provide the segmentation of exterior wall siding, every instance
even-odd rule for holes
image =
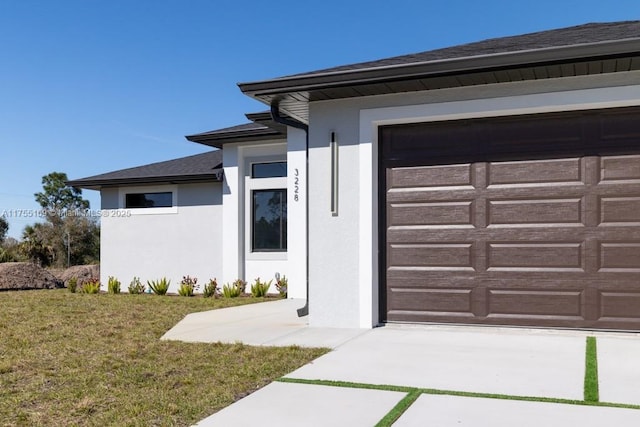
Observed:
[[[166,277],[171,280],[170,292],[176,292],[183,275],[196,276],[201,287],[211,278],[222,278],[222,253],[224,249],[222,242],[222,187],[220,183],[199,183],[177,185],[177,211],[173,213],[138,213],[127,216],[127,211],[119,201],[119,194],[126,192],[126,188],[114,189],[102,189],[101,196],[103,209],[118,209],[124,215],[103,217],[101,221],[101,281],[105,290],[109,276],[117,277],[122,283],[122,290],[126,291],[128,285],[134,276],[139,277],[145,285],[147,280],[154,280]],[[167,186],[151,186],[149,191],[161,191]]]

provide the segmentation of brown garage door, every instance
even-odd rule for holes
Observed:
[[[622,109],[382,127],[380,131],[381,223],[381,314],[386,321],[470,323],[640,330],[640,109]]]

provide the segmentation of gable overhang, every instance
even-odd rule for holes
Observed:
[[[480,55],[410,63],[304,74],[268,80],[238,84],[243,93],[267,105],[278,105],[282,112],[304,123],[308,123],[308,103],[317,101],[430,90],[468,86],[622,72],[640,70],[640,37],[621,40]]]

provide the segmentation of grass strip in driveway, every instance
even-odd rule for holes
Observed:
[[[393,425],[404,413],[420,396],[422,393],[418,390],[412,391],[403,398],[381,421],[376,424],[376,427],[389,427]]]
[[[588,402],[599,402],[599,385],[598,374],[597,351],[596,337],[587,337],[586,340],[585,374],[584,383],[584,400]]]
[[[435,395],[447,395],[461,397],[468,397],[523,401],[547,403],[567,404],[571,405],[605,407],[619,408],[640,410],[640,405],[606,402],[543,397],[508,395],[477,392],[473,392],[412,387],[392,385],[383,385],[326,380],[314,380],[283,377],[275,380],[279,382],[340,387],[402,392]]]

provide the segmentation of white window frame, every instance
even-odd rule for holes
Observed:
[[[245,160],[245,174],[244,179],[245,183],[244,206],[244,222],[245,260],[287,260],[288,249],[281,251],[253,251],[252,239],[253,225],[253,217],[252,212],[253,206],[252,199],[254,190],[288,190],[287,181],[287,177],[267,178],[251,178],[252,164],[262,163],[287,162],[286,156],[261,156],[259,157],[247,157]]]
[[[177,202],[178,196],[178,185],[153,185],[149,186],[119,187],[119,210],[124,211],[133,215],[147,215],[170,214],[178,214],[178,206]],[[126,194],[143,193],[157,193],[160,192],[172,192],[172,206],[170,207],[133,208],[126,208]]]

